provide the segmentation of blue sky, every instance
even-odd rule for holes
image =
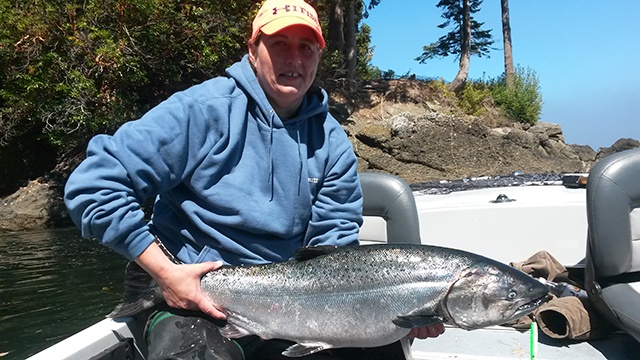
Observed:
[[[514,61],[517,65],[534,70],[538,77],[543,98],[543,108],[540,120],[562,125],[566,144],[590,145],[595,150],[610,146],[617,140],[624,137],[640,140],[640,18],[640,0],[511,0],[509,5]],[[364,21],[372,28],[373,64],[383,70],[394,70],[396,74],[414,73],[420,76],[440,78],[451,81],[457,73],[458,64],[454,57],[432,60],[425,65],[413,60],[421,54],[423,46],[435,41],[449,30],[436,28],[443,20],[436,0],[383,0]],[[495,78],[504,72],[500,0],[484,0],[481,11],[475,14],[476,21],[485,22],[484,29],[491,29],[495,42],[489,58],[471,57],[470,79]]]

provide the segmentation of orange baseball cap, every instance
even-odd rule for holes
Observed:
[[[260,32],[271,35],[287,27],[294,25],[304,25],[310,27],[315,33],[320,48],[325,48],[325,43],[317,13],[311,5],[302,0],[266,0],[260,9],[253,22],[252,35],[250,41],[254,41]]]

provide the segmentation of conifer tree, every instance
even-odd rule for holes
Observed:
[[[459,72],[449,86],[452,90],[457,91],[462,87],[468,76],[471,56],[488,56],[493,41],[491,31],[482,29],[482,24],[473,19],[473,14],[478,12],[483,0],[440,0],[436,6],[443,9],[442,17],[446,21],[437,26],[442,29],[452,27],[451,31],[441,37],[435,42],[423,47],[423,53],[415,59],[421,63],[425,63],[429,60],[436,58],[443,58],[454,54],[459,61]]]

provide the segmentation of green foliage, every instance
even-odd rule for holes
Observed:
[[[378,6],[381,0],[369,0],[369,2],[368,6],[364,7],[364,11],[363,14],[364,18],[368,18],[369,14],[369,12],[368,11],[373,9],[377,6]],[[363,2],[364,4],[364,1]]]
[[[489,82],[489,87],[494,98],[495,103],[510,117],[519,122],[533,125],[537,122],[540,116],[542,108],[542,97],[539,85],[539,81],[535,72],[529,68],[525,69],[518,66],[511,86],[507,85],[506,79],[504,74],[496,79]]]
[[[58,150],[77,146],[84,147],[84,142],[97,133],[110,133],[125,122],[139,117],[149,109],[175,92],[224,73],[224,69],[246,54],[246,40],[250,32],[252,20],[262,2],[257,0],[94,0],[72,1],[50,0],[0,0],[0,180],[0,196],[14,190],[23,180],[40,176],[51,168]],[[358,59],[356,70],[358,79],[375,79],[380,77],[380,71],[371,65],[370,28],[363,24],[357,31]],[[339,77],[345,65],[344,55],[325,52],[319,73],[323,77]],[[355,2],[357,16],[361,16],[365,3]],[[368,9],[372,8],[380,1],[371,1]],[[320,10],[326,1],[318,1]]]
[[[224,69],[246,52],[246,39],[259,2],[255,0],[237,0],[221,2],[212,0],[87,0],[79,2],[52,0],[38,0],[28,1],[0,0],[0,149],[27,132],[41,133],[53,143],[62,146],[69,146],[96,133],[111,132],[124,122],[138,117],[174,92],[223,73]],[[357,34],[358,53],[357,74],[359,79],[369,80],[381,77],[379,70],[371,65],[370,28],[363,24]],[[326,52],[323,57],[324,75],[335,76],[344,63],[343,55]]]
[[[362,24],[358,33],[356,41],[358,49],[356,71],[356,77],[361,80],[367,81],[380,79],[380,70],[376,67],[372,66],[371,62],[373,58],[373,49],[370,45],[371,41],[371,29],[367,24]]]
[[[58,151],[78,146],[83,147],[86,139],[97,133],[111,132],[125,122],[138,117],[174,92],[223,73],[224,69],[246,52],[246,42],[253,17],[258,7],[255,0],[234,0],[221,2],[212,0],[94,0],[72,1],[50,0],[0,0],[0,196],[11,193],[27,180],[41,176],[53,168]]]
[[[16,137],[32,129],[40,130],[52,143],[64,146],[99,132],[110,132],[124,122],[136,118],[170,94],[223,72],[224,68],[238,59],[246,50],[244,39],[249,31],[254,0],[238,0],[227,2],[204,0],[179,1],[175,0],[88,0],[80,2],[64,2],[53,0],[42,0],[23,2],[0,0],[0,145],[9,143]]]
[[[380,77],[380,70],[371,64],[373,56],[373,49],[370,45],[371,41],[371,28],[366,24],[359,22],[368,15],[364,2],[355,2],[356,22],[360,24],[357,29],[356,34],[356,44],[357,48],[356,61],[356,79],[365,81],[379,79]],[[319,65],[318,76],[320,80],[335,79],[343,79],[347,77],[347,63],[345,49],[332,49],[334,44],[328,43],[322,54],[321,62]],[[328,35],[330,23],[327,19],[331,10],[332,1],[325,0],[319,1],[317,7],[325,35],[325,40],[330,41]],[[369,10],[375,7],[380,1],[371,1],[368,7]],[[346,29],[340,29],[343,33]],[[337,28],[333,31],[339,31]]]
[[[381,77],[382,75],[382,79],[389,80],[394,80],[396,75],[394,70],[390,69],[389,70],[383,71]]]
[[[438,93],[442,94],[445,98],[452,99],[454,99],[456,96],[455,92],[453,92],[445,81],[442,78],[438,80],[429,81],[429,85],[432,89]]]
[[[458,96],[459,101],[458,103],[461,109],[467,114],[477,116],[481,115],[486,109],[485,105],[492,96],[490,89],[484,83],[467,81],[465,84],[463,89]]]
[[[344,55],[338,50],[332,50],[325,48],[322,52],[321,60],[319,66],[317,77],[322,79],[331,78],[343,78],[346,76],[346,72],[343,67],[344,59]]]

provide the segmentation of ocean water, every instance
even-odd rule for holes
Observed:
[[[124,258],[93,240],[82,239],[77,229],[0,234],[0,360],[24,359],[104,318],[122,298],[124,269],[127,262]]]

